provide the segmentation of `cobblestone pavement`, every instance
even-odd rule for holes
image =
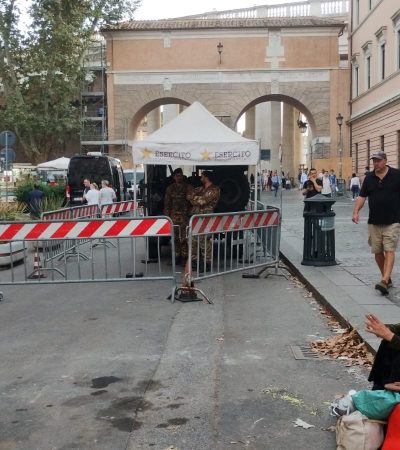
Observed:
[[[354,203],[348,194],[343,197],[338,197],[336,203],[332,206],[336,214],[335,221],[336,259],[343,269],[366,285],[372,288],[376,282],[380,280],[380,275],[367,243],[367,229],[368,207],[367,202],[360,214],[361,219],[358,225],[353,224],[351,220]],[[282,203],[280,196],[276,198],[269,192],[263,192],[260,199],[265,203],[279,207],[282,204],[282,214],[283,218],[282,229],[282,239],[285,239],[285,231],[297,236],[302,240],[304,232],[303,227],[304,222],[302,217],[303,205],[303,197],[298,189],[282,192]],[[394,285],[388,297],[395,305],[400,306],[400,248],[397,252],[397,256],[392,278]]]

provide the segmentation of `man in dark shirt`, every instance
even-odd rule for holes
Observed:
[[[44,192],[40,190],[39,184],[35,184],[33,188],[29,193],[27,199],[27,203],[29,207],[30,213],[32,218],[37,218],[40,216],[42,208],[42,203],[44,196]]]
[[[320,180],[317,176],[317,170],[313,168],[311,168],[309,172],[308,179],[308,180],[304,182],[302,192],[305,197],[306,198],[310,198],[316,195],[322,191],[322,180]]]
[[[374,170],[367,174],[364,180],[361,190],[360,195],[357,199],[353,212],[352,221],[357,224],[359,223],[359,212],[364,205],[367,197],[369,206],[368,230],[369,236],[368,242],[371,247],[371,251],[375,256],[375,260],[380,270],[382,277],[381,281],[374,286],[383,295],[388,295],[388,288],[392,286],[391,277],[391,273],[394,265],[395,255],[399,234],[399,230],[400,210],[399,206],[400,200],[400,170],[387,166],[387,159],[386,155],[382,150],[373,154],[371,158],[373,162]]]
[[[304,182],[302,192],[306,199],[313,197],[318,194],[322,192],[322,186],[323,182],[317,176],[317,170],[313,168],[311,168],[309,172],[308,179]],[[308,208],[311,206],[306,204],[305,202],[304,211],[308,211]]]

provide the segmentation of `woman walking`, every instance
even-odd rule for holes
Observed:
[[[272,183],[272,187],[274,191],[274,196],[277,197],[277,195],[279,188],[281,184],[281,177],[279,177],[279,176],[276,170],[275,170],[272,175],[271,179]]]
[[[359,196],[360,186],[360,180],[356,173],[353,173],[352,176],[350,183],[350,188],[352,192],[352,201],[356,201],[354,200]]]

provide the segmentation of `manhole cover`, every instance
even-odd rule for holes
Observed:
[[[315,351],[307,344],[302,344],[304,345],[293,346],[291,345],[290,347],[294,357],[297,360],[320,359],[319,354]]]

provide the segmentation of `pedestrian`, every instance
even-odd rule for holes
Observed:
[[[187,195],[187,199],[192,205],[191,214],[209,214],[214,212],[220,197],[220,188],[213,184],[213,173],[209,171],[202,171],[201,178],[202,186],[189,191]],[[199,248],[199,258],[200,256],[205,260],[206,270],[210,270],[211,266],[211,235],[205,235],[198,239],[193,239],[192,244],[192,267],[197,267],[197,258],[198,246]],[[200,265],[200,269],[202,269],[202,265]]]
[[[305,182],[308,180],[308,176],[305,170],[303,170],[301,175],[300,180],[299,190],[302,190]]]
[[[98,189],[98,187],[96,183],[92,183],[91,182],[89,191],[88,191],[84,194],[84,198],[86,201],[88,205],[99,205],[100,203],[100,193]]]
[[[302,193],[305,197],[306,199],[311,198],[319,193],[321,193],[322,189],[322,180],[320,180],[317,176],[317,171],[315,168],[311,168],[309,172],[308,178],[306,182],[304,183]],[[307,204],[305,204],[305,211],[308,210]]]
[[[31,218],[39,218],[42,211],[43,202],[45,195],[44,193],[40,188],[39,184],[35,183],[32,190],[28,193],[27,202],[28,207],[30,212]]]
[[[274,170],[271,178],[272,186],[273,191],[274,189],[274,196],[277,197],[277,194],[282,181],[281,182],[281,177],[278,175],[277,170]]]
[[[350,189],[352,192],[352,201],[355,201],[359,194],[360,189],[361,185],[359,177],[355,174],[357,173],[353,173],[350,182]]]
[[[191,185],[184,180],[183,172],[181,168],[176,168],[173,173],[173,182],[166,190],[164,201],[164,214],[169,217],[170,217],[174,225],[175,237],[175,264],[184,264],[188,256],[188,250],[186,234],[186,229],[189,224],[190,210],[191,205],[187,199],[188,193],[193,189]]]
[[[368,241],[381,274],[381,281],[375,285],[375,289],[379,291],[383,295],[388,295],[388,288],[392,287],[391,274],[393,269],[395,258],[395,253],[398,241],[399,233],[400,207],[399,209],[400,195],[400,171],[387,165],[387,159],[386,154],[382,151],[378,151],[371,156],[373,163],[374,170],[367,174],[362,185],[360,194],[356,201],[353,212],[352,220],[355,224],[359,224],[359,212],[364,205],[367,198],[369,207],[368,228],[369,237]]]
[[[267,190],[272,191],[272,170],[270,170],[268,171],[267,184]]]
[[[332,197],[334,197],[335,199],[337,192],[338,189],[337,184],[337,177],[333,169],[331,169],[330,171],[329,180],[330,178]]]
[[[107,205],[108,204],[112,204],[116,199],[116,195],[114,190],[110,187],[109,188],[109,184],[108,180],[102,180],[101,183],[102,187],[100,190],[99,201],[101,206]]]
[[[400,391],[400,324],[390,325],[386,325],[375,316],[369,313],[366,317],[365,327],[366,331],[373,334],[377,337],[382,339],[375,357],[369,376],[368,381],[373,382],[372,390],[389,390]]]
[[[323,172],[322,183],[322,189],[321,191],[322,195],[326,196],[327,197],[331,197],[332,195],[331,183],[330,182],[329,173],[326,171]]]

